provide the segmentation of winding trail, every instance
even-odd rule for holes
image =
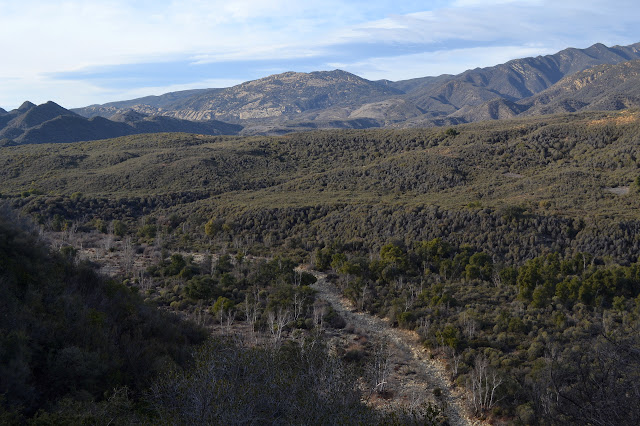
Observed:
[[[408,400],[413,395],[433,395],[433,390],[438,388],[442,391],[439,400],[444,408],[449,424],[454,425],[479,425],[483,423],[472,418],[469,412],[465,409],[464,396],[460,388],[454,389],[441,362],[431,359],[427,350],[422,347],[417,333],[392,327],[388,320],[379,318],[362,312],[357,312],[350,301],[342,296],[339,290],[326,279],[326,274],[315,271],[304,269],[316,277],[317,281],[312,287],[318,291],[318,297],[326,301],[350,324],[368,334],[370,338],[380,341],[386,341],[392,348],[393,370],[395,374],[389,381],[390,385],[395,388],[403,398]]]

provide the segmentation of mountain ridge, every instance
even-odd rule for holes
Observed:
[[[20,107],[0,116],[0,146],[10,146],[23,144],[56,143],[98,140],[143,133],[180,132],[209,135],[236,134],[243,128],[239,125],[226,123],[215,120],[196,122],[161,116],[150,116],[131,110],[118,112],[113,120],[98,116],[87,118],[70,111],[51,101],[38,105],[26,101]]]
[[[528,102],[532,104],[532,108],[527,110],[526,115],[535,115],[559,112],[572,112],[584,109],[588,110],[605,109],[620,109],[639,106],[640,104],[626,105],[621,108],[616,108],[612,99],[621,97],[638,98],[640,94],[638,83],[640,79],[640,60],[635,60],[612,65],[601,65],[580,72],[564,78],[555,85],[531,98]],[[559,104],[573,101],[583,105],[570,109],[560,107]]]
[[[218,119],[244,125],[243,134],[291,131],[307,128],[298,124],[315,122],[314,128],[331,127],[332,123],[338,127],[351,127],[354,120],[368,119],[372,127],[401,127],[417,125],[430,126],[489,119],[506,118],[523,113],[523,107],[514,105],[549,88],[566,76],[598,65],[619,63],[640,58],[640,43],[624,46],[607,47],[599,42],[585,49],[567,48],[551,55],[515,59],[494,66],[467,70],[457,75],[444,74],[398,81],[381,80],[370,81],[342,70],[301,73],[291,71],[246,82],[229,88],[167,93],[158,97],[139,98],[139,100],[162,98],[162,106],[158,102],[138,103],[134,100],[75,109],[80,115],[109,117],[121,111],[120,105],[145,114],[159,115],[190,120]],[[482,105],[482,112],[473,108]]]
[[[16,110],[0,112],[0,145],[51,142],[68,142],[100,139],[149,132],[183,132],[207,134],[280,134],[315,129],[338,128],[358,129],[382,127],[426,127],[449,126],[478,121],[508,119],[520,115],[537,115],[599,109],[616,110],[640,105],[640,95],[635,88],[640,86],[640,76],[636,65],[613,67],[626,63],[640,60],[640,43],[610,47],[597,43],[585,49],[568,48],[551,55],[515,59],[490,67],[470,69],[456,75],[447,74],[392,82],[388,80],[371,81],[343,70],[304,72],[290,71],[261,78],[223,89],[194,89],[68,110],[52,102],[37,106],[27,100]],[[572,80],[575,74],[583,80]],[[569,89],[578,84],[580,90]]]
[[[407,98],[423,109],[430,110],[449,105],[457,109],[465,105],[478,105],[498,97],[513,101],[529,97],[551,86],[567,75],[598,65],[609,63],[615,64],[632,59],[640,59],[640,43],[624,46],[614,46],[610,48],[598,43],[586,49],[568,48],[552,55],[515,59],[499,65],[465,71],[437,86],[432,83],[412,89]]]
[[[474,106],[467,106],[450,115],[450,117],[457,117],[467,122],[510,118],[517,115],[530,116],[600,110],[605,111],[617,110],[640,107],[640,60],[633,60],[612,65],[606,64],[600,65],[566,76],[555,84],[533,96],[514,102],[503,99],[498,99]],[[507,110],[511,111],[510,115]]]

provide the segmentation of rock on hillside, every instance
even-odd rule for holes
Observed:
[[[405,99],[399,98],[392,98],[376,102],[366,104],[356,109],[349,114],[349,118],[355,119],[360,118],[369,118],[378,120],[386,124],[392,123],[423,115],[424,111],[420,109],[410,102]]]
[[[210,119],[239,120],[290,117],[311,110],[318,110],[338,106],[354,106],[400,94],[400,91],[362,78],[344,71],[336,71],[304,73],[288,72],[248,82],[214,93],[206,93],[192,97],[179,109],[170,114],[181,119],[199,120]]]

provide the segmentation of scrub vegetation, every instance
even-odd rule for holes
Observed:
[[[181,134],[138,135],[101,141],[4,147],[0,153],[0,191],[6,205],[29,218],[51,249],[45,248],[32,233],[16,229],[19,219],[3,220],[1,269],[3,316],[2,403],[5,419],[67,419],[70,415],[100,417],[107,411],[120,420],[176,423],[321,422],[445,422],[442,406],[429,404],[404,411],[372,410],[368,374],[377,361],[374,345],[358,344],[345,351],[335,350],[322,330],[340,330],[350,325],[314,291],[315,276],[296,267],[304,263],[323,273],[359,311],[386,318],[390,326],[415,332],[432,357],[445,363],[452,387],[460,389],[473,416],[499,424],[639,424],[637,400],[639,379],[640,251],[640,112],[626,110],[559,115],[464,125],[442,129],[316,131],[275,137],[242,137]],[[237,337],[205,340],[205,331]],[[95,272],[96,267],[111,275],[107,279]]]

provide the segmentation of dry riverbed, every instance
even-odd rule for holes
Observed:
[[[318,297],[328,302],[348,323],[344,330],[333,332],[335,340],[345,340],[366,338],[375,343],[385,342],[389,350],[390,360],[390,372],[387,385],[391,396],[387,403],[393,406],[411,406],[428,400],[443,408],[450,425],[474,425],[482,423],[473,419],[466,407],[466,399],[462,389],[453,386],[441,361],[431,357],[430,353],[420,343],[417,333],[392,327],[389,321],[356,310],[350,301],[343,297],[335,286],[328,281],[325,274],[314,271],[307,271],[314,274],[318,280],[313,286],[318,292]]]

